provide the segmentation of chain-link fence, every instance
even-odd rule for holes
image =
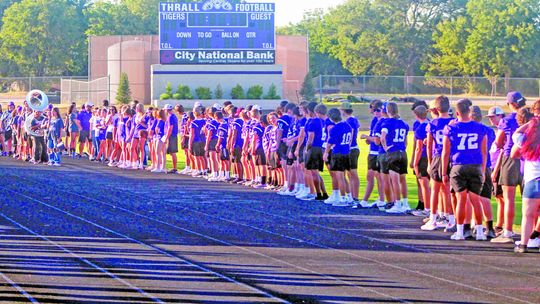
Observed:
[[[61,104],[69,104],[73,102],[77,104],[85,103],[90,101],[94,103],[99,102],[106,99],[110,101],[110,82],[109,77],[103,77],[91,81],[70,79],[62,79],[61,84]]]
[[[33,89],[39,89],[47,94],[51,103],[56,104],[61,103],[62,79],[83,80],[87,81],[88,77],[9,77],[7,78],[0,78],[0,102],[6,102],[10,101],[21,102],[25,99],[27,92]]]
[[[352,95],[382,97],[405,96],[429,96],[442,94],[452,96],[465,96],[498,97],[505,96],[507,92],[515,90],[519,91],[530,99],[540,97],[540,79],[536,78],[514,78],[506,79],[502,78],[464,77],[418,76],[354,76],[332,75],[321,75],[313,79],[314,86],[321,99],[326,95],[337,94],[348,94]]]

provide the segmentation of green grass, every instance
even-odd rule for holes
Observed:
[[[366,183],[367,165],[367,152],[368,147],[363,141],[359,139],[360,150],[361,150],[359,162],[359,167],[358,171],[360,179],[360,196],[363,196]],[[415,177],[412,173],[412,170],[409,170],[409,174],[407,176],[407,182],[409,193],[409,202],[412,207],[416,206],[416,202],[418,201],[418,190]],[[516,231],[518,231],[521,220],[521,216],[522,212],[521,207],[521,195],[518,194],[516,201],[516,213],[514,223],[516,227]],[[331,179],[329,173],[326,169],[321,175],[324,181],[327,190],[331,189]],[[178,153],[178,168],[181,169],[185,167],[185,158],[183,153]],[[496,217],[497,211],[497,205],[494,199],[492,199],[493,211],[494,216]],[[371,196],[371,200],[377,199],[377,190],[375,189]],[[409,158],[412,154],[412,144],[408,144],[408,153]],[[172,168],[172,163],[169,155],[167,163],[168,168]],[[412,143],[412,134],[409,134],[409,143]],[[360,134],[367,132],[360,132]]]

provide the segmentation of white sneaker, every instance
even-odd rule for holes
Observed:
[[[539,248],[540,246],[540,238],[537,238],[533,239],[529,239],[528,243],[527,244],[527,248]],[[516,241],[515,244],[517,246],[519,246],[521,243],[521,241]]]
[[[345,197],[341,197],[339,200],[339,201],[333,203],[332,206],[337,207],[348,207],[349,205],[348,199]]]
[[[393,207],[387,210],[386,209],[386,213],[395,214],[399,214],[404,213],[404,212],[401,205],[402,203],[398,201],[398,202],[395,203]]]
[[[362,200],[359,204],[358,206],[362,208],[371,208],[377,203],[370,203],[367,201]]]
[[[344,197],[344,198],[349,205],[353,205],[351,204],[355,201],[354,200],[351,196],[348,196]]]
[[[375,205],[378,208],[385,207],[386,205],[387,204],[383,201],[378,200],[376,201],[372,204],[370,204],[370,208],[374,207]]]
[[[285,196],[289,196],[291,195],[291,191],[288,188],[284,188],[276,193],[279,195]]]
[[[297,199],[301,199],[301,197],[303,197],[309,194],[309,192],[307,188],[303,190],[296,194],[295,196]],[[279,192],[278,193],[279,195]]]
[[[400,205],[401,205],[401,209],[403,212],[404,213],[410,212],[411,210],[411,209],[408,203],[406,203],[402,201]]]
[[[437,224],[436,226],[436,221],[433,221],[429,220],[428,222],[423,225],[422,225],[420,229],[426,231],[432,231],[438,229]]]
[[[419,217],[425,217],[430,215],[430,213],[428,211],[424,210],[414,210],[413,212],[412,210],[412,215]]]
[[[339,202],[340,199],[339,196],[331,195],[330,196],[328,199],[324,200],[325,205],[326,204],[333,205],[335,203]]]
[[[451,238],[449,239],[457,241],[465,240],[465,239],[463,235],[462,233],[461,235],[456,232],[451,236]]]
[[[300,198],[300,200],[305,201],[313,201],[315,200],[317,196],[313,194],[308,193],[308,194]]]
[[[482,228],[482,231],[477,231],[476,238],[477,241],[487,241],[487,237],[484,232]]]

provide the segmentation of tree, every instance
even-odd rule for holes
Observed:
[[[45,1],[23,0],[13,4],[4,12],[3,23],[0,33],[0,52],[4,59],[16,65],[18,70],[21,74],[34,76],[55,75],[68,75],[85,73],[87,60],[86,37],[84,33],[84,22],[80,20],[76,8],[65,0],[53,0]]]
[[[277,94],[277,89],[275,85],[275,84],[272,83],[269,88],[267,93],[264,97],[263,95],[263,99],[272,100],[281,99],[281,96]]]
[[[123,72],[120,77],[120,79],[117,93],[116,100],[119,103],[123,104],[127,104],[131,102],[132,101],[131,94],[128,77],[126,73]]]
[[[214,95],[216,99],[222,99],[223,97],[223,90],[221,84],[218,84],[215,90]]]
[[[245,97],[245,93],[243,87],[239,84],[236,85],[236,86],[232,88],[231,93],[231,98],[234,99],[244,99]]]
[[[315,98],[315,91],[313,83],[313,78],[311,73],[307,73],[304,79],[300,94],[305,100],[309,101],[313,101]]]

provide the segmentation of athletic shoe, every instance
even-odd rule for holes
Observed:
[[[160,169],[155,169],[150,172],[154,173],[164,173],[167,171]]]
[[[55,162],[55,164],[54,162],[52,166],[59,167],[62,165],[59,163]]]
[[[488,240],[486,235],[483,232],[483,230],[481,233],[477,233],[476,236],[476,240],[479,241],[486,241]]]
[[[348,202],[347,198],[343,197],[338,200],[338,201],[333,203],[332,206],[337,207],[347,207],[349,206],[349,202]]]
[[[307,188],[306,188],[295,196],[297,199],[301,199],[301,197],[303,197],[309,194],[309,192]],[[278,193],[279,195],[279,192]]]
[[[53,164],[53,162],[49,161],[48,163],[47,161],[47,166],[52,166]]]
[[[527,244],[527,248],[539,248],[540,246],[540,238],[537,238],[533,239],[529,239],[528,243]],[[516,241],[515,244],[517,246],[519,246],[521,243],[521,241]]]
[[[518,245],[514,247],[514,252],[517,253],[527,253],[528,251],[528,247],[524,245]]]
[[[326,204],[333,205],[335,203],[339,202],[340,199],[339,196],[333,195],[331,195],[328,199],[324,200],[325,205]]]
[[[455,224],[447,223],[449,224],[445,227],[444,232],[451,233],[457,232],[457,226]]]
[[[427,217],[423,219],[423,223],[427,223],[430,219],[429,215],[428,217]]]
[[[381,211],[385,211],[390,209],[396,204],[394,203],[386,203],[383,207],[379,207],[380,212]]]
[[[467,239],[472,239],[473,237],[472,230],[470,229],[466,229],[468,230],[464,230],[463,235],[464,238]]]
[[[278,195],[287,196],[292,196],[292,192],[287,188],[283,188],[282,190],[284,191],[278,191],[277,193]]]
[[[512,232],[510,236],[505,236],[505,234],[504,233],[493,239],[491,239],[492,244],[493,243],[501,243],[499,244],[513,243],[514,241],[512,238],[513,234],[514,235]]]
[[[260,184],[256,185],[252,188],[259,189],[263,189],[267,187],[267,185],[263,184]]]
[[[301,197],[300,200],[305,201],[314,201],[316,199],[316,195],[312,194],[308,194],[306,195]]]
[[[435,221],[428,221],[428,222],[421,226],[420,229],[426,231],[433,231],[437,229],[439,229],[438,228]]]
[[[495,227],[494,230],[497,237],[500,235],[504,232],[503,228],[497,227]]]
[[[425,210],[413,210],[411,214],[418,217],[424,217],[429,216],[429,212]]]
[[[115,165],[115,163],[111,161],[112,162],[110,162],[106,165],[109,167],[114,167]]]
[[[449,223],[445,216],[438,218],[436,224],[437,222],[437,227],[440,228],[445,228],[448,224]]]
[[[453,234],[450,239],[452,240],[459,241],[465,240],[465,239],[464,235],[459,235],[457,232]]]
[[[218,182],[219,181],[217,177],[211,177],[206,180],[209,182]]]
[[[174,174],[178,172],[177,169],[172,169],[168,171],[167,170],[167,174]]]
[[[404,210],[402,206],[402,202],[396,202],[391,208],[386,210],[386,213],[395,214],[400,214],[404,213]]]
[[[411,209],[408,203],[401,202],[401,209],[403,212],[404,213],[410,213],[411,211]]]
[[[492,229],[487,231],[486,235],[488,239],[492,239],[496,238],[496,234],[494,230]]]

